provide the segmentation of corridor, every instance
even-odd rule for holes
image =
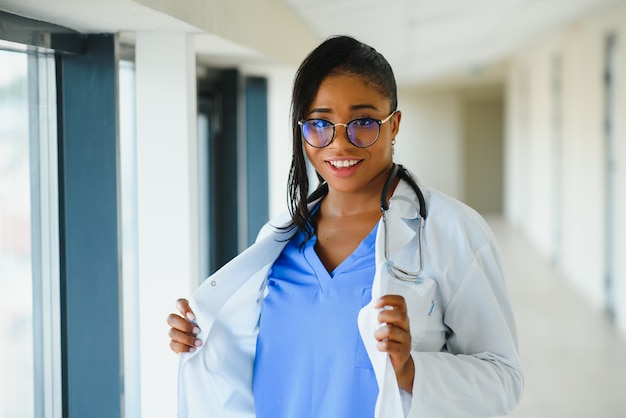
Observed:
[[[517,319],[521,355],[526,377],[525,393],[521,405],[509,416],[517,418],[626,418],[626,336],[620,334],[603,313],[593,309],[582,295],[552,269],[549,260],[539,254],[519,232],[499,218],[487,218],[501,245],[509,288]]]

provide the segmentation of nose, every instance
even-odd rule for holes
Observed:
[[[346,140],[349,145],[353,145],[351,141],[350,140],[348,133],[348,125],[345,123],[336,123],[335,126],[335,140],[337,136],[342,136]],[[344,127],[342,128],[343,133],[341,134],[339,133],[338,128],[340,126]],[[332,141],[335,142],[337,141]]]

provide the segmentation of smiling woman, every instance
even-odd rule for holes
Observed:
[[[483,219],[472,209],[414,179],[413,175],[394,162],[394,148],[403,114],[397,109],[396,86],[392,68],[376,50],[348,36],[331,37],[310,53],[297,71],[292,98],[293,157],[289,180],[290,213],[268,222],[255,243],[204,282],[189,302],[181,298],[177,304],[180,314],[169,315],[171,348],[181,354],[179,369],[179,417],[225,416],[231,413],[244,417],[270,418],[302,416],[327,417],[482,417],[506,415],[519,402],[524,382],[518,355],[515,322],[502,275],[502,266],[496,241]],[[320,183],[308,197],[307,159],[314,168]]]

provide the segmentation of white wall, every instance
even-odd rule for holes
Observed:
[[[548,255],[559,254],[558,262],[566,276],[571,279],[596,307],[601,308],[605,302],[604,288],[606,244],[605,224],[606,220],[606,168],[603,124],[604,118],[603,88],[604,47],[607,34],[614,30],[621,38],[621,68],[626,68],[623,61],[626,54],[626,5],[616,7],[575,23],[534,43],[513,58],[508,79],[507,98],[507,165],[506,214]],[[554,190],[555,178],[560,173],[554,170],[555,158],[554,149],[551,145],[554,134],[552,120],[551,73],[550,69],[554,55],[562,57],[562,151],[561,190]],[[618,306],[617,319],[621,328],[626,331],[626,265],[623,257],[618,261],[616,298]],[[618,140],[619,214],[625,213],[626,175],[623,168],[626,158],[626,138],[621,128]],[[614,225],[618,239],[616,254],[625,254],[626,225],[619,215]],[[561,248],[557,248],[551,234],[554,230],[555,222],[559,222],[562,230]],[[622,80],[618,95],[620,103],[626,103],[625,77],[620,73]]]
[[[198,195],[197,184],[195,54],[190,36],[182,33],[138,33],[136,44],[137,207],[138,231],[138,277],[125,277],[124,280],[138,280],[137,312],[127,312],[123,321],[138,321],[139,328],[141,417],[172,417],[176,415],[177,356],[169,350],[165,318],[173,311],[176,298],[190,295],[199,282],[198,259]]]
[[[464,161],[462,114],[462,99],[458,92],[452,90],[432,92],[399,89],[398,105],[402,113],[401,127],[397,139],[395,149],[395,160],[413,171],[423,182],[448,194],[458,199],[464,199],[463,183]]]
[[[500,213],[502,204],[502,185],[503,99],[503,86],[496,83],[476,85],[451,83],[447,86],[429,90],[425,89],[399,90],[399,108],[402,112],[401,128],[397,138],[395,159],[415,172],[418,177],[427,184],[472,206],[483,213]]]
[[[503,138],[504,134],[503,97],[502,85],[497,84],[490,86],[483,86],[464,89],[463,94],[463,135],[465,168],[464,183],[465,202],[484,215],[498,215],[502,214],[503,198]]]

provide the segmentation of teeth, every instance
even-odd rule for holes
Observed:
[[[358,160],[338,160],[336,161],[329,161],[329,163],[337,168],[348,167],[350,167],[355,165],[360,161]]]

